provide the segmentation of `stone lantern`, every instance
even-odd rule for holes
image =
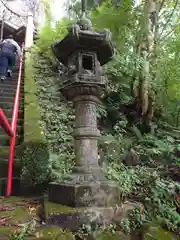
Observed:
[[[74,103],[75,111],[75,126],[74,130],[75,150],[76,159],[75,160],[75,167],[69,179],[61,183],[51,183],[49,186],[49,201],[56,202],[65,205],[76,207],[87,206],[92,206],[96,205],[100,206],[104,206],[104,202],[108,189],[109,189],[108,182],[101,170],[98,163],[98,148],[97,144],[100,133],[97,127],[97,116],[96,109],[104,90],[105,90],[106,78],[103,74],[102,68],[101,66],[107,63],[111,59],[114,54],[114,49],[110,40],[111,33],[107,30],[101,33],[93,32],[90,20],[83,14],[82,18],[75,24],[69,27],[67,36],[63,40],[54,42],[52,48],[54,54],[62,65],[63,64],[66,68],[65,72],[61,79],[63,80],[60,91],[68,101],[72,101]]]

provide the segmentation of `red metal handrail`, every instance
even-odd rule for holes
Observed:
[[[6,196],[10,196],[11,192],[12,184],[12,171],[14,155],[15,144],[16,136],[16,130],[18,115],[19,104],[20,94],[21,79],[22,73],[23,55],[24,48],[24,44],[22,44],[21,52],[22,52],[21,56],[19,60],[19,66],[18,81],[17,86],[16,93],[14,101],[14,104],[12,116],[11,128],[13,132],[14,135],[10,138],[9,158],[8,163],[8,178],[7,183]]]
[[[23,53],[20,58],[19,65],[18,81],[17,86],[16,93],[14,101],[13,111],[12,115],[12,119],[11,126],[9,123],[4,113],[0,107],[0,125],[2,126],[6,133],[10,138],[9,156],[8,165],[8,179],[7,183],[6,196],[8,196],[11,194],[12,180],[12,172],[14,153],[15,144],[16,134],[16,130],[18,115],[19,104],[20,92],[21,79],[22,71],[22,63]],[[24,44],[22,44],[22,54],[23,52],[24,48]]]
[[[0,124],[4,130],[6,134],[10,137],[13,137],[14,135],[13,131],[12,130],[11,126],[8,121],[2,109],[0,107]]]

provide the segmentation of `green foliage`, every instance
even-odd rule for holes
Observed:
[[[100,149],[101,157],[103,158],[103,162],[106,163],[112,163],[112,162],[117,164],[121,162],[125,159],[127,152],[132,143],[132,139],[128,138],[126,138],[121,134],[115,135],[107,134],[109,135],[102,136],[100,139]]]
[[[179,88],[180,90],[179,75],[180,59],[178,54],[177,53],[179,52],[180,40],[178,36],[174,39],[171,38],[166,41],[164,45],[166,50],[163,54],[163,56],[160,62],[159,71],[160,78],[158,83],[159,93],[158,102],[164,109],[164,113],[167,121],[174,124],[174,122],[177,127],[180,125],[180,109],[179,105],[180,93]]]
[[[70,14],[72,18],[79,18],[81,13],[81,1],[79,0],[70,0],[72,1],[68,1],[67,6],[68,11]],[[92,9],[95,4],[94,0],[90,0],[88,1],[87,2],[87,7],[88,11]]]
[[[61,181],[71,172],[73,165],[72,159],[68,158],[66,153],[60,153],[59,155],[55,154],[50,154],[50,159],[51,177],[52,181]]]
[[[36,220],[32,218],[30,221],[30,222],[24,224],[17,229],[13,231],[11,235],[10,235],[8,239],[11,240],[25,240],[28,236],[32,236],[35,231],[36,227]]]
[[[72,159],[73,153],[73,139],[72,135],[74,118],[73,111],[67,104],[64,100],[63,96],[59,93],[58,74],[52,73],[50,72],[50,68],[51,67],[47,68],[47,63],[42,57],[38,56],[38,60],[34,64],[36,68],[35,78],[37,89],[37,94],[40,108],[41,120],[39,121],[48,142],[50,152],[59,154],[64,157],[65,152],[67,159]]]
[[[171,127],[170,126],[171,132],[164,131],[163,129],[159,128],[157,130],[156,135],[151,134],[147,134],[143,136],[141,134],[141,138],[134,144],[134,148],[135,150],[138,154],[142,163],[144,162],[144,163],[148,164],[148,161],[149,162],[151,166],[156,166],[160,164],[168,164],[179,163],[179,157],[177,153],[178,152],[178,148],[179,136],[180,132],[176,129]]]
[[[164,176],[167,166],[172,165],[179,166],[179,142],[180,134],[179,123],[180,119],[179,96],[179,57],[178,53],[180,48],[179,28],[174,28],[173,37],[158,39],[155,43],[155,50],[148,55],[150,67],[148,84],[155,91],[154,108],[154,117],[150,125],[150,130],[139,121],[139,106],[134,105],[133,86],[139,84],[143,74],[142,69],[143,59],[137,50],[141,36],[140,27],[144,22],[142,5],[135,7],[131,1],[124,1],[115,9],[110,0],[105,0],[96,8],[89,13],[96,31],[101,31],[105,28],[109,28],[112,33],[112,39],[117,51],[114,59],[104,67],[105,72],[108,77],[108,86],[103,100],[104,106],[98,109],[98,118],[103,137],[99,140],[101,160],[108,176],[117,182],[120,191],[122,204],[125,200],[134,198],[142,203],[144,207],[143,214],[141,209],[136,209],[125,219],[121,223],[121,228],[127,234],[147,223],[155,222],[172,231],[176,231],[180,220],[176,208],[175,196],[180,187],[177,183]],[[51,152],[60,155],[51,157],[51,165],[53,177],[60,180],[70,171],[73,158],[72,137],[72,130],[74,118],[72,109],[61,95],[57,95],[58,84],[56,80],[59,75],[53,72],[52,63],[53,57],[49,45],[55,40],[63,38],[67,32],[66,28],[70,21],[65,18],[55,24],[54,29],[50,24],[46,24],[41,30],[35,48],[37,57],[35,62],[37,91],[41,114],[41,124]],[[79,1],[71,1],[75,16],[79,15]],[[163,16],[166,21],[171,12],[170,6],[165,5],[165,12]],[[174,24],[168,24],[166,33]],[[130,165],[135,165],[135,167],[128,167],[123,164]],[[166,26],[160,22],[160,28]],[[89,10],[93,6],[90,2]]]
[[[29,183],[30,186],[34,186],[37,184],[42,183],[47,181],[48,173],[48,167],[49,153],[45,138],[41,128],[39,124],[40,118],[40,114],[37,102],[36,93],[36,87],[33,74],[34,74],[33,68],[32,66],[31,55],[26,54],[25,65],[24,89],[24,142],[18,151],[18,154],[22,164],[22,169],[21,178]]]
[[[128,127],[127,120],[123,119],[114,126],[114,131],[110,134],[106,134],[100,138],[100,150],[102,161],[106,163],[111,163],[113,162],[117,164],[122,163],[127,163],[129,160],[129,158],[136,158],[135,165],[139,164],[148,166],[153,167],[159,167],[163,164],[167,165],[176,164],[180,164],[179,153],[179,143],[180,131],[177,129],[167,125],[162,128],[158,127],[155,134],[148,134],[142,135],[140,131],[136,126]],[[131,154],[129,157],[129,152]]]
[[[55,181],[60,181],[64,176],[70,172],[73,166],[74,155],[73,146],[73,140],[72,136],[74,116],[71,108],[67,104],[64,100],[63,96],[60,95],[59,91],[58,74],[53,72],[53,67],[49,61],[45,57],[40,55],[40,51],[33,54],[34,58],[33,67],[34,65],[35,73],[34,77],[36,84],[36,93],[39,104],[39,108],[40,118],[38,122],[40,125],[47,142],[46,150],[50,151],[50,155],[46,166],[48,170],[43,172],[47,175],[48,180]],[[48,63],[50,65],[47,67]]]
[[[128,46],[129,41],[130,31],[129,33],[130,28],[132,32],[132,27],[133,22],[132,19],[133,15],[132,6],[132,1],[128,0],[127,1],[123,1],[118,8],[114,8],[113,4],[111,0],[106,0],[108,1],[103,1],[103,3],[99,7],[95,9],[90,12],[90,16],[92,20],[95,30],[102,31],[104,27],[105,28],[109,28],[112,33],[112,36],[113,40],[116,44],[117,49],[120,51],[124,50],[126,43]],[[134,29],[136,25],[134,24]],[[132,41],[132,36],[131,39]]]
[[[45,143],[31,141],[33,142],[28,141],[28,142],[23,144],[21,148],[21,154],[20,159],[23,166],[22,169],[21,175],[21,179],[27,181],[28,185],[34,187],[39,184],[46,183],[49,179],[50,172],[49,163],[49,152],[47,151],[48,147],[49,146]]]
[[[122,221],[122,225],[126,225],[123,223],[128,221],[128,226],[124,226],[125,231],[130,231],[126,229],[134,230],[141,227],[144,223],[149,222],[149,223],[155,219],[158,223],[172,231],[178,230],[178,225],[180,222],[180,217],[177,211],[177,206],[175,200],[176,195],[180,190],[180,184],[177,183],[170,180],[165,180],[161,177],[159,172],[151,168],[143,167],[138,166],[134,168],[125,167],[124,165],[111,165],[104,169],[106,173],[109,178],[115,180],[118,184],[121,194],[121,198],[135,198],[141,202],[142,202],[145,208],[145,209],[142,213],[140,209],[135,209],[130,215],[128,219]]]
[[[149,240],[160,239],[169,240],[173,239],[173,237],[172,233],[166,231],[159,226],[155,225],[154,227],[153,225],[147,230],[149,231],[145,233],[145,237],[144,235],[145,240]],[[175,235],[174,238],[176,239]]]
[[[51,49],[51,44],[56,40],[61,40],[67,33],[67,27],[70,23],[70,21],[66,19],[63,19],[62,21],[56,22],[54,28],[50,25],[52,24],[47,24],[42,28],[40,30],[38,36],[38,38],[34,47],[34,52],[39,52],[44,56],[47,58],[54,59]]]
[[[14,231],[9,238],[9,240],[24,240],[26,235],[27,229],[28,228],[26,224],[25,226],[21,227],[23,228],[18,231]]]

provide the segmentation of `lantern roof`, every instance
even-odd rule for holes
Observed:
[[[81,51],[86,52],[94,52],[97,54],[97,58],[101,66],[105,64],[111,59],[114,54],[114,48],[111,41],[111,34],[109,30],[105,29],[104,32],[94,32],[92,28],[92,24],[89,18],[87,17],[86,12],[86,1],[82,0],[82,15],[80,19],[78,20],[76,24],[71,25],[68,29],[68,33],[64,39],[56,41],[52,44],[52,50],[54,54],[60,62],[66,66],[68,64],[68,60],[71,55]]]

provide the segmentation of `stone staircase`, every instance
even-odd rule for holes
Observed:
[[[16,92],[18,77],[18,70],[16,66],[16,70],[13,71],[13,74],[12,79],[8,78],[7,79],[4,83],[0,81],[0,107],[3,111],[8,120],[11,124],[12,112],[14,104],[14,99]],[[9,146],[9,138],[6,134],[1,126],[0,127],[0,196],[3,196],[5,194],[7,179],[8,168]],[[23,133],[24,111],[24,103],[23,99],[24,91],[23,73],[22,71],[22,76],[21,87],[20,96],[19,111],[17,124],[16,139],[16,145],[15,152],[19,145],[23,142]],[[20,174],[18,161],[15,156],[13,167],[13,176],[12,191],[12,195],[17,193],[19,189],[19,178]]]

